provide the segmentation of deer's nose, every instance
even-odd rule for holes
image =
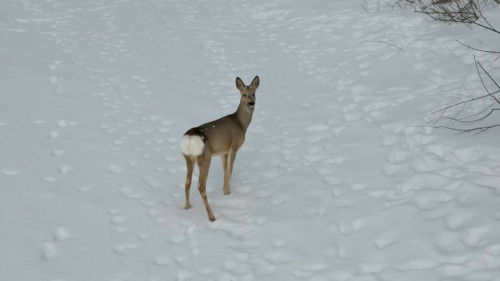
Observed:
[[[248,103],[250,106],[254,106],[255,104],[255,102],[250,102]]]

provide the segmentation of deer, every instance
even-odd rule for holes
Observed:
[[[196,162],[199,169],[199,175],[198,188],[207,212],[209,220],[213,222],[215,219],[208,201],[206,193],[206,185],[212,157],[217,156],[221,156],[224,175],[223,188],[224,195],[230,195],[230,185],[235,159],[238,151],[244,143],[247,130],[251,122],[255,107],[256,98],[255,93],[259,85],[260,81],[257,75],[247,87],[239,77],[236,78],[236,87],[240,93],[240,102],[238,108],[234,113],[190,129],[184,134],[180,141],[180,146],[181,152],[186,161],[187,173],[185,184],[185,204],[184,209],[189,209],[191,206],[189,196],[193,171]]]

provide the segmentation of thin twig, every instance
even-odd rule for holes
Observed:
[[[458,103],[452,105],[435,111],[433,112],[430,113],[433,114],[434,114],[438,112],[447,110],[448,109],[462,104],[465,103],[480,99],[490,96],[490,94],[487,94],[488,95],[479,96],[481,97],[474,98]],[[492,95],[496,95],[494,94],[500,93],[500,90],[499,90],[492,93],[491,94]]]
[[[381,43],[389,45],[399,49],[403,51],[405,51],[405,50],[397,46],[387,42],[381,41],[370,41],[372,42]]]
[[[465,125],[477,123],[485,119],[491,115],[496,111],[500,110],[500,108],[498,109],[491,109],[489,113],[485,115],[480,118],[472,120],[467,121],[463,121],[463,119],[458,119],[450,117],[444,117],[441,119],[448,119],[452,120],[449,122],[457,122]],[[481,111],[484,112],[485,110]]]
[[[361,4],[362,8],[368,13],[369,13],[369,10],[368,10],[366,6],[365,8],[366,2],[363,4]]]
[[[426,127],[430,127],[438,129],[441,128],[447,129],[460,132],[461,133],[467,133],[476,131],[480,131],[475,134],[478,134],[484,132],[492,128],[499,127],[500,125],[500,124],[497,124],[495,125],[480,127],[478,127],[470,129],[459,129],[451,127],[445,126],[423,126]]]
[[[458,40],[455,40],[459,43],[465,47],[469,49],[470,49],[478,51],[487,53],[500,54],[500,51],[493,51],[478,49],[470,46],[463,43]]]
[[[491,28],[487,26],[480,24],[476,22],[472,22],[472,24],[482,27],[493,32],[500,34],[500,31],[497,30],[493,28]]]
[[[500,102],[495,96],[491,94],[484,83],[484,82],[481,75],[479,71],[478,65],[481,66],[481,67],[485,73],[489,76],[492,81],[496,84],[496,83],[491,77],[488,73],[482,66],[478,61],[477,63],[475,56],[474,57],[476,65],[476,68],[481,82],[485,90],[496,102],[500,104]],[[500,87],[499,88],[500,90]]]
[[[452,121],[459,120],[457,119],[458,115],[460,115],[461,114],[467,104],[465,102],[462,107],[453,118],[447,117],[451,119],[449,123],[447,124],[450,125],[454,122]]]
[[[480,112],[464,117],[460,118],[460,120],[465,120],[479,115],[486,111],[494,105],[496,104],[494,103],[492,103],[483,110],[480,111]],[[477,118],[476,120],[478,120]]]
[[[500,91],[500,86],[491,76],[484,68],[478,61],[478,63],[479,65],[487,75],[490,79],[497,87]],[[496,99],[499,104],[500,102],[499,100],[498,102],[498,98],[497,100],[495,96],[495,100]]]

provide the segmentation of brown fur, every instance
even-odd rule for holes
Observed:
[[[236,87],[240,92],[241,98],[239,106],[236,112],[213,121],[188,130],[184,135],[196,135],[201,137],[205,145],[203,153],[198,156],[184,155],[187,167],[187,174],[185,186],[186,197],[185,210],[190,208],[189,194],[194,167],[196,162],[199,168],[199,177],[198,188],[206,208],[209,220],[213,221],[215,220],[206,196],[206,182],[208,175],[212,156],[221,156],[224,173],[224,181],[223,188],[225,196],[230,193],[230,188],[229,184],[232,174],[234,161],[236,157],[237,152],[244,142],[247,129],[251,122],[255,104],[255,92],[259,85],[259,79],[257,75],[249,86],[245,86],[243,82],[240,78],[236,78]]]

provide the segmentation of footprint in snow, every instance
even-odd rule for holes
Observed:
[[[22,173],[18,171],[13,169],[4,169],[0,170],[0,172],[2,175],[9,176],[17,176],[21,174]]]
[[[450,230],[455,230],[465,227],[463,226],[467,223],[473,222],[474,220],[473,216],[471,214],[463,212],[455,212],[450,214],[449,214],[445,217],[445,221],[447,225]]]
[[[383,170],[384,174],[388,176],[392,176],[398,174],[398,173],[401,169],[401,165],[384,164]]]
[[[59,137],[60,135],[58,131],[50,131],[48,135],[48,138],[51,139],[55,139]]]
[[[363,218],[359,218],[349,222],[343,223],[339,223],[337,226],[340,233],[344,234],[348,234],[359,231],[360,230],[365,226],[365,219]]]
[[[69,166],[65,165],[64,165],[59,168],[59,172],[62,174],[65,174],[69,172],[70,170]]]
[[[117,166],[113,165],[111,165],[105,170],[108,172],[113,174],[117,174],[122,172],[122,169]]]
[[[395,150],[390,151],[386,156],[387,161],[391,164],[399,164],[405,161],[411,154],[410,152],[403,150],[399,149],[395,149]]]
[[[226,200],[213,200],[209,203],[213,206],[219,208],[224,208],[241,210],[245,210],[249,208],[248,205],[247,201],[238,199],[228,199],[230,200],[224,199]]]
[[[468,246],[475,247],[483,246],[483,245],[487,244],[488,241],[490,237],[494,235],[491,234],[491,227],[487,226],[476,226],[478,227],[473,227],[466,230],[462,232],[461,239],[464,244]]]
[[[253,232],[254,227],[251,225],[244,225],[239,223],[235,223],[227,221],[222,218],[219,218],[214,222],[209,225],[209,228],[213,230],[220,230],[225,232],[231,236],[233,237],[242,239],[246,237]]]
[[[292,261],[293,260],[292,256],[288,253],[284,251],[271,251],[273,252],[268,252],[261,255],[262,258],[268,262],[274,265],[276,265],[288,263]]]
[[[54,244],[55,243],[48,242],[44,242],[46,243],[43,243],[41,248],[42,254],[42,258],[46,260],[50,260],[56,257],[57,253],[58,253],[57,249]]]
[[[290,201],[291,199],[292,198],[288,195],[280,195],[278,196],[277,196],[271,200],[271,203],[276,206]]]
[[[433,238],[434,245],[439,249],[443,251],[450,252],[454,252],[465,248],[465,246],[462,242],[460,235],[455,231],[445,231],[435,235]]]
[[[329,127],[328,125],[320,124],[318,125],[316,125],[308,127],[306,129],[307,132],[321,132],[329,129]]]
[[[143,197],[142,193],[138,192],[135,192],[133,188],[129,187],[121,187],[119,190],[121,196],[131,199],[139,199]]]
[[[391,231],[383,233],[382,233],[377,236],[373,241],[373,242],[379,249],[383,249],[393,244],[398,242],[401,236],[399,232],[395,231]]]
[[[45,181],[48,182],[57,182],[59,179],[55,177],[51,176],[48,176],[42,179]]]
[[[167,266],[171,264],[172,263],[172,259],[169,255],[165,254],[157,254],[153,259],[155,265],[160,266]]]
[[[302,267],[300,270],[294,270],[291,272],[294,277],[299,278],[307,278],[311,277],[316,274],[316,272],[322,271],[328,268],[328,265],[323,263],[314,263]]]
[[[61,226],[53,229],[53,237],[54,241],[64,241],[70,238],[70,235],[65,227]]]
[[[409,260],[411,261],[406,261],[400,264],[395,266],[398,269],[404,271],[428,270],[437,268],[441,264],[435,261],[425,260]]]
[[[123,255],[130,251],[135,250],[138,248],[138,245],[133,243],[127,243],[123,244],[118,244],[114,246],[113,247],[113,251],[117,254]]]

